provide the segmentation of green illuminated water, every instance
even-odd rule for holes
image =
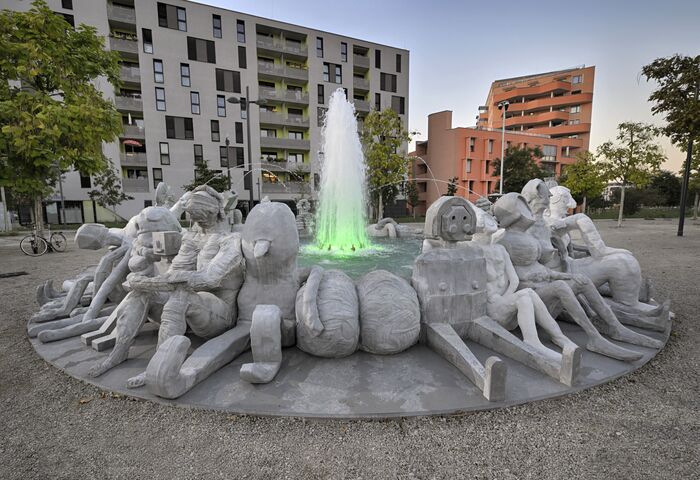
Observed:
[[[324,154],[321,170],[319,201],[316,222],[316,246],[320,250],[340,255],[349,255],[357,251],[369,248],[370,243],[366,233],[366,220],[365,216],[366,204],[366,167],[357,128],[354,106],[348,102],[342,89],[337,89],[331,96],[322,132],[323,138],[322,147]]]

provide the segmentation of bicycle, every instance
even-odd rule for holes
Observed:
[[[29,256],[40,256],[47,252],[64,252],[68,241],[62,232],[51,232],[49,224],[48,227],[48,240],[43,236],[39,235],[35,224],[32,224],[33,229],[31,234],[24,237],[20,242],[20,248],[22,252]]]

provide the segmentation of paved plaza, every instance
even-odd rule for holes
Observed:
[[[28,275],[0,279],[0,479],[60,478],[478,478],[511,479],[586,478],[694,478],[700,470],[700,318],[700,224],[686,223],[686,237],[677,238],[675,220],[627,220],[621,230],[609,221],[596,222],[607,245],[632,250],[646,274],[654,280],[660,299],[670,298],[676,317],[668,345],[652,360],[636,372],[605,385],[562,398],[503,409],[454,416],[366,421],[342,421],[252,417],[166,406],[106,392],[72,378],[38,358],[26,336],[26,321],[36,309],[34,286],[51,277],[57,285],[99,260],[102,252],[79,250],[70,242],[67,252],[30,259],[19,251],[19,237],[0,237],[0,273],[26,271]]]

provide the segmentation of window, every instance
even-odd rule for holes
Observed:
[[[80,174],[80,184],[81,188],[90,188],[92,187],[91,182],[91,178],[88,174],[88,176],[84,176],[83,174]]]
[[[219,142],[220,140],[219,120],[211,120],[210,125],[211,123],[211,141],[214,142]]]
[[[247,63],[246,48],[245,46],[238,46],[238,56],[239,68],[244,69],[248,68],[247,67]]]
[[[324,104],[325,100],[324,85],[318,83],[317,88],[317,100],[318,104]]]
[[[277,134],[276,130],[272,129],[261,129],[260,131],[261,137],[270,138],[276,138]]]
[[[226,115],[226,101],[225,96],[221,95],[217,95],[217,116],[221,117],[225,117]]]
[[[200,113],[200,97],[198,92],[196,92],[192,91],[191,93],[190,91],[191,103],[191,113],[199,115]]]
[[[151,200],[144,200],[144,208],[147,208],[153,206],[153,201]]]
[[[396,113],[400,114],[404,114],[405,112],[405,99],[404,97],[396,96],[392,96],[392,108]]]
[[[243,126],[242,122],[235,122],[235,143],[241,144],[244,142],[243,131]]]
[[[180,65],[181,85],[187,87],[191,87],[190,68],[189,64],[181,63]]]
[[[236,162],[236,166],[244,166],[245,164],[244,151],[243,147],[233,147],[233,148],[235,152]]]
[[[572,119],[574,120],[570,120],[569,123],[571,125],[576,125],[580,124],[580,119]]]
[[[245,29],[245,22],[242,20],[237,20],[237,41],[240,43],[244,43],[246,42]]]
[[[316,51],[317,57],[322,58],[323,58],[324,54],[324,50],[323,39],[322,37],[317,37],[316,42]]]
[[[143,49],[144,53],[152,54],[154,50],[153,51],[152,35],[152,31],[149,29],[142,28]]]
[[[375,110],[380,111],[381,111],[381,94],[377,93],[375,93]]]
[[[228,167],[228,147],[224,146],[220,146],[219,148],[220,152],[220,166],[223,167]]]
[[[157,83],[164,83],[163,64],[162,60],[153,59],[153,63],[154,77],[154,82]]]
[[[160,164],[163,165],[170,165],[169,148],[169,144],[166,142],[160,142],[159,144]]]
[[[215,72],[216,78],[216,90],[237,93],[241,93],[240,72],[216,68]]]
[[[212,41],[187,36],[188,59],[191,60],[212,63],[216,63],[215,47],[215,43]]]
[[[195,165],[199,165],[203,163],[203,146],[200,144],[194,144],[194,163]]]
[[[323,75],[324,81],[338,84],[342,83],[342,67],[343,66],[324,62],[323,67]]]
[[[583,76],[581,75],[577,75],[572,77],[572,84],[577,84],[582,83],[583,79]]]
[[[165,116],[166,128],[166,138],[191,140],[194,138],[192,118],[169,116]]]
[[[289,131],[288,134],[288,138],[290,139],[299,140],[303,140],[303,132],[299,131]]]
[[[219,15],[214,14],[212,15],[213,27],[213,36],[216,38],[222,38],[222,29],[221,16]]]
[[[557,160],[556,159],[557,147],[554,145],[543,145],[542,151],[543,153],[542,160],[544,161],[548,161],[552,162]]]
[[[402,59],[400,54],[396,54],[396,72],[399,73],[401,72],[401,67]]]
[[[471,159],[467,159],[466,162],[466,173],[471,173],[472,169],[472,161]]]
[[[343,62],[347,62],[347,43],[343,42],[341,42],[341,51],[340,49],[341,57],[341,61]]]
[[[155,87],[156,109],[159,111],[165,111],[166,109],[165,89],[161,87]]]
[[[491,139],[489,140],[488,141],[488,153],[491,154],[493,153],[494,142],[495,141]],[[488,169],[487,170],[488,172]]]
[[[273,162],[277,161],[277,153],[275,152],[261,152],[262,161],[267,162]]]
[[[58,13],[64,18],[65,21],[71,25],[71,27],[75,27],[75,25],[74,16],[69,14],[62,13]]]
[[[490,160],[486,160],[484,161],[485,173],[486,175],[490,175]]]
[[[477,193],[475,192],[474,191],[474,186],[475,181],[474,180],[470,180],[468,183],[468,187],[469,193]]]
[[[393,92],[397,92],[397,76],[392,74],[381,73],[380,78],[380,89],[384,91]]]
[[[378,49],[376,49],[375,52],[375,67],[377,68],[381,68],[381,51]]]
[[[153,184],[153,188],[157,188],[158,184],[162,183],[163,181],[163,173],[161,168],[153,168],[152,170]]]
[[[470,137],[469,140],[469,148],[470,152],[474,152],[475,150],[475,139],[474,137]]]
[[[304,158],[303,153],[289,153],[287,156],[287,161],[290,163],[302,163],[304,162]]]
[[[72,0],[62,0],[61,5],[62,3],[62,8],[70,10],[74,9],[73,8],[73,4]]]
[[[288,108],[288,115],[290,118],[299,117],[299,118],[303,116],[303,109],[292,108]]]
[[[171,5],[158,2],[157,5],[158,18],[159,26],[161,27],[174,29],[182,31],[187,31],[186,12],[185,8],[178,7]]]
[[[581,109],[580,105],[575,105],[577,106],[572,106],[570,109],[570,113],[580,113]]]

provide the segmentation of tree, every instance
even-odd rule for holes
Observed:
[[[693,207],[693,220],[698,220],[698,210],[700,206],[700,139],[696,139],[694,143],[691,164],[691,170],[688,187],[688,194],[694,196]],[[687,152],[687,147],[683,147],[682,150]],[[684,170],[681,170],[680,174],[684,174]]]
[[[620,195],[620,205],[618,217],[618,227],[622,226],[625,197],[625,189],[631,185],[641,189],[649,183],[654,173],[658,171],[661,164],[665,159],[664,153],[659,145],[654,143],[656,136],[660,133],[659,129],[651,125],[638,122],[625,122],[618,125],[617,145],[609,140],[598,147],[598,155],[603,159],[600,164],[608,179],[619,181],[621,190]]]
[[[59,15],[50,10],[44,2],[37,0],[28,12],[5,10],[0,11],[0,139],[0,185],[11,186],[16,193],[31,196],[34,200],[35,220],[39,230],[43,230],[42,198],[52,190],[60,171],[77,170],[86,175],[98,173],[108,166],[102,151],[102,142],[113,142],[121,129],[121,118],[112,102],[104,98],[94,82],[101,77],[118,86],[119,68],[119,53],[104,50],[104,38],[98,35],[95,27],[81,25],[75,30]]]
[[[530,148],[508,147],[505,153],[505,160],[503,174],[503,193],[514,192],[520,193],[527,182],[535,178],[541,178],[544,174],[535,160],[542,157],[542,151],[538,148]],[[500,176],[500,158],[493,164],[492,174],[495,176]]]
[[[420,203],[420,198],[418,190],[416,180],[412,179],[404,183],[404,194],[406,198],[407,203],[411,208],[414,220],[416,217],[416,206]]]
[[[458,178],[456,177],[452,177],[449,181],[447,188],[447,192],[443,195],[446,196],[453,196],[456,194],[458,187],[457,182]]]
[[[193,191],[197,186],[207,184],[218,192],[223,192],[229,190],[228,179],[219,171],[209,169],[206,159],[196,165],[194,177],[192,182],[183,186],[182,188],[187,191]]]
[[[582,198],[582,211],[586,213],[588,199],[597,197],[601,195],[606,185],[606,180],[603,173],[600,168],[595,162],[595,158],[593,154],[587,151],[578,153],[576,162],[567,166],[565,171],[560,179],[560,183],[569,189],[575,198]]]
[[[661,170],[653,175],[649,183],[648,188],[654,192],[658,197],[660,205],[669,206],[674,206],[678,205],[681,193],[681,179],[675,174],[667,170]]]
[[[108,209],[117,217],[116,210],[116,206],[127,200],[131,200],[135,197],[126,194],[122,191],[121,174],[120,176],[110,160],[108,168],[94,177],[94,183],[97,188],[88,192],[89,198],[101,206]]]
[[[383,205],[393,202],[399,191],[399,187],[406,175],[411,158],[400,152],[403,144],[411,140],[399,116],[392,108],[381,111],[371,111],[364,120],[361,137],[367,166],[367,173],[370,199],[377,213],[377,221],[383,217]]]
[[[683,176],[678,232],[678,236],[683,236],[683,232],[686,202],[692,166],[693,150],[694,141],[700,137],[700,56],[690,57],[679,55],[664,58],[659,58],[642,68],[642,73],[648,81],[655,80],[659,87],[650,94],[649,101],[654,102],[652,109],[653,114],[663,114],[667,125],[661,130],[669,137],[676,146],[686,146],[685,150],[687,154]]]

